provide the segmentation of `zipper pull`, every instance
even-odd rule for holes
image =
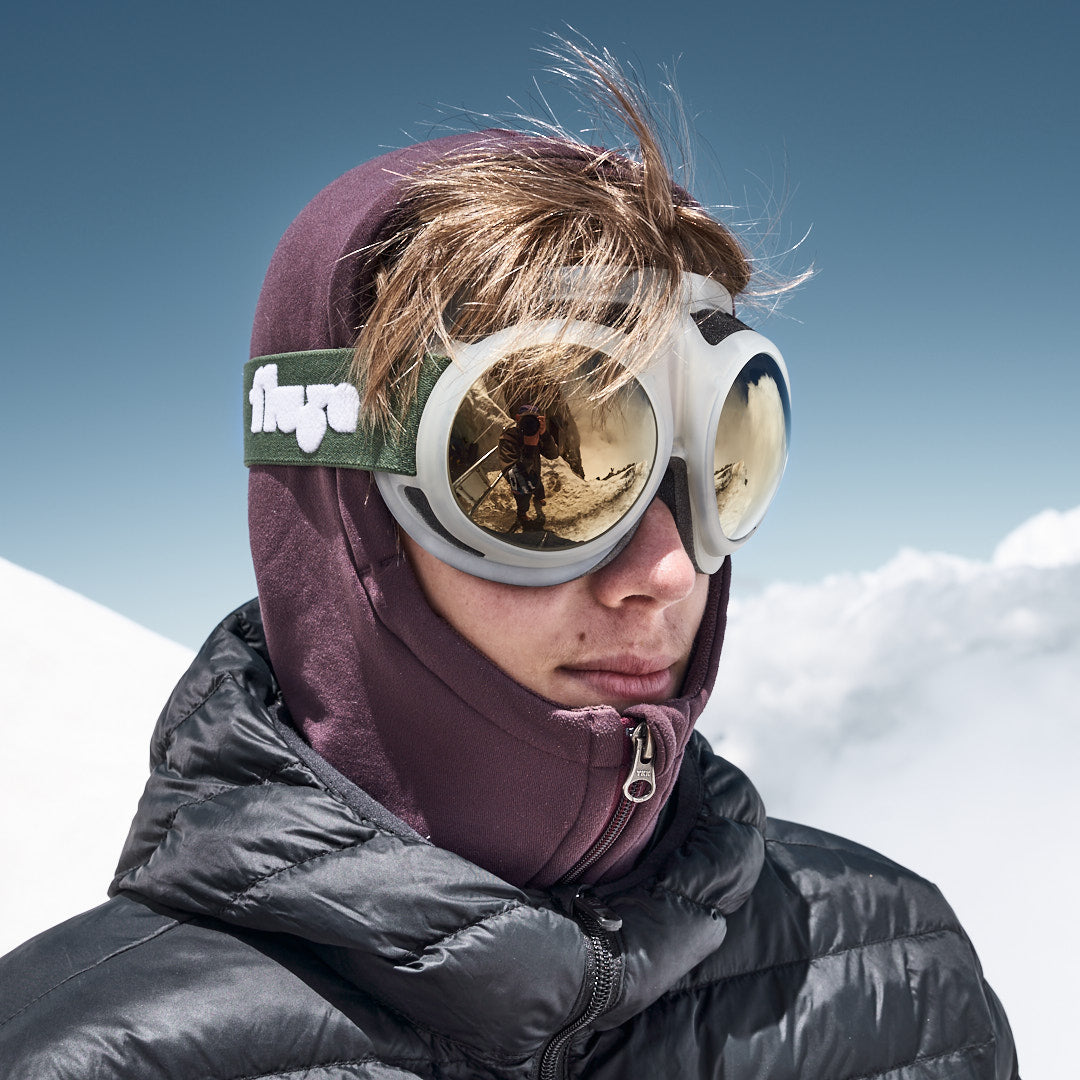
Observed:
[[[594,923],[601,929],[610,932],[618,931],[622,927],[623,919],[599,899],[591,894],[582,890],[573,899],[573,908]]]
[[[629,774],[622,788],[623,795],[632,803],[642,803],[649,800],[656,791],[655,772],[653,767],[654,747],[651,732],[645,721],[640,721],[635,727],[631,735],[634,747],[634,760]],[[644,793],[635,795],[633,790],[640,782],[648,785]]]

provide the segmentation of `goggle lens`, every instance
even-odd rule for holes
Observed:
[[[714,481],[717,509],[723,534],[731,541],[742,540],[760,523],[779,485],[787,459],[790,430],[790,407],[785,381],[775,360],[766,354],[757,354],[745,365],[729,391],[722,408],[716,436],[714,462]]]
[[[575,377],[555,385],[538,377],[535,358],[524,361],[507,358],[488,368],[470,387],[455,415],[448,448],[448,469],[457,505],[473,523],[515,547],[560,550],[595,540],[627,515],[646,486],[657,454],[657,423],[648,396],[636,380],[614,394],[597,397],[611,362],[604,354],[582,349],[584,358]]]

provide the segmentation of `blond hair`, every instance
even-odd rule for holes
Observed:
[[[419,373],[418,359],[426,352],[453,356],[455,341],[474,340],[509,326],[552,318],[602,323],[613,328],[611,355],[617,362],[601,393],[614,392],[646,366],[680,315],[683,272],[712,276],[734,295],[746,288],[752,274],[747,254],[731,231],[706,213],[673,180],[641,93],[611,58],[568,46],[579,72],[589,77],[601,103],[635,135],[635,153],[597,149],[562,133],[449,157],[423,168],[408,179],[389,233],[368,251],[375,265],[375,299],[356,340],[352,375],[362,389],[362,404],[369,419],[382,423],[409,406]],[[577,349],[527,351],[550,380],[570,379],[581,360]],[[585,271],[589,288],[569,291],[558,271],[568,266]]]

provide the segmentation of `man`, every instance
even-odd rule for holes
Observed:
[[[754,787],[692,732],[718,671],[732,553],[757,527],[783,472],[789,417],[786,368],[775,347],[736,318],[732,298],[747,286],[750,266],[734,238],[671,182],[652,135],[615,72],[595,63],[603,85],[640,140],[641,161],[571,142],[494,131],[434,141],[387,155],[338,178],[299,215],[274,254],[256,313],[245,398],[251,538],[260,596],[218,627],[169,701],[152,738],[152,772],[105,904],[27,943],[0,966],[0,1058],[9,1077],[719,1077],[1016,1077],[1015,1055],[1006,1020],[955,917],[933,886],[867,849],[801,826],[768,821]],[[555,387],[575,431],[575,463],[545,489],[547,519],[564,522],[553,542],[483,524],[474,510],[501,470],[497,445],[517,407],[515,387],[537,381]]]
[[[541,455],[553,460],[559,456],[559,451],[547,429],[547,418],[534,403],[529,402],[514,411],[514,423],[505,429],[499,441],[499,459],[513,494],[516,506],[515,526],[523,530],[530,527],[528,516],[530,501],[535,505],[535,527],[542,527],[545,520],[543,509],[546,494],[541,470]]]

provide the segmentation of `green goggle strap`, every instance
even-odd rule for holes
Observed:
[[[360,418],[360,389],[347,377],[354,350],[340,349],[277,354],[253,358],[244,367],[244,464],[314,465],[384,471],[410,475],[416,475],[415,449],[420,417],[433,387],[450,362],[449,358],[426,355],[421,362],[417,393],[403,419],[396,418],[385,425],[370,425]]]

